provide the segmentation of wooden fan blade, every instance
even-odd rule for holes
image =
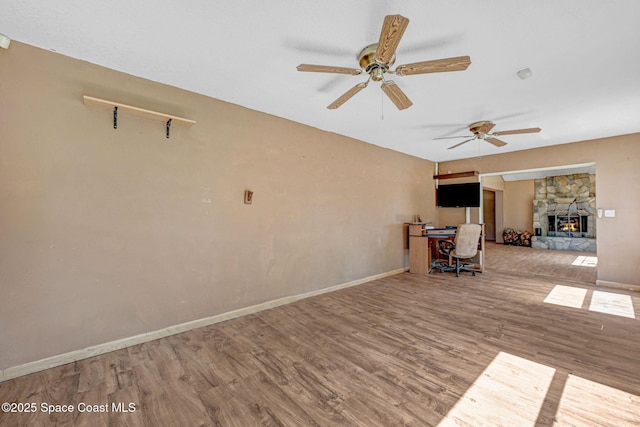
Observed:
[[[496,136],[505,135],[515,134],[536,133],[541,131],[541,129],[539,128],[528,128],[524,129],[519,129],[515,130],[501,131],[493,133],[493,135],[498,135]]]
[[[361,82],[343,94],[327,107],[329,109],[337,109],[352,97],[367,86],[367,82]]]
[[[358,75],[362,73],[362,70],[353,68],[340,67],[330,66],[317,65],[307,64],[300,64],[297,68],[298,71],[309,72],[317,72],[334,73],[354,75]]]
[[[466,70],[471,63],[469,55],[458,57],[436,60],[401,65],[396,68],[395,73],[402,76],[409,75],[442,72],[459,71]]]
[[[400,15],[389,15],[385,17],[378,44],[377,49],[374,56],[377,62],[386,64],[391,61],[394,55],[401,38],[410,20]]]
[[[463,136],[456,136],[444,137],[434,138],[433,140],[453,139],[458,138],[469,138],[470,135],[465,135]]]
[[[391,81],[384,81],[381,86],[382,89],[385,93],[391,100],[396,106],[399,110],[403,110],[410,107],[413,103],[400,88],[395,82]]]
[[[495,126],[495,124],[491,122],[484,124],[482,131],[485,133],[489,133]]]
[[[474,138],[468,139],[464,141],[447,148],[449,150],[455,148],[459,146],[475,139],[476,139],[475,136]]]
[[[507,143],[501,140],[492,137],[489,137],[485,138],[485,140],[490,143],[497,147],[500,147],[506,145]]]

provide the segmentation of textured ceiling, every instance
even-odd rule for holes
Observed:
[[[511,0],[395,1],[332,1],[310,2],[288,0],[250,1],[187,0],[183,2],[159,0],[68,0],[64,1],[26,0],[5,2],[0,18],[0,32],[15,40],[145,78],[175,86],[426,159],[444,161],[631,133],[640,132],[640,0],[545,0],[524,2]],[[390,76],[415,103],[411,108],[399,112],[374,82],[336,111],[325,107],[365,77],[296,72],[299,63],[357,67],[356,54],[366,45],[377,41],[385,14],[401,14],[411,20],[397,51],[396,65],[469,54],[472,63],[466,71],[398,77]],[[543,128],[541,133],[501,137],[509,144],[499,149],[483,141],[472,141],[454,150],[446,149],[460,140],[433,140],[438,137],[467,134],[466,125],[477,120],[494,120],[495,131],[534,127]],[[530,79],[520,80],[516,71],[528,67],[534,72]]]

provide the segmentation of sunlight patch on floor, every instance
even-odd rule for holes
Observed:
[[[592,311],[604,313],[631,318],[635,318],[634,308],[631,297],[628,295],[619,294],[610,292],[598,291],[594,291],[589,309]]]
[[[597,257],[591,256],[578,256],[572,263],[572,265],[577,266],[592,267],[596,267],[597,265],[597,261],[598,261]]]
[[[547,296],[544,300],[545,303],[553,304],[576,308],[582,308],[585,297],[587,293],[587,289],[580,288],[560,285],[556,285]]]
[[[506,353],[500,352],[442,420],[438,425],[439,427],[468,425],[475,426],[483,425],[492,426],[517,426],[526,427],[535,425],[541,407],[556,369]]]
[[[575,376],[568,375],[555,418],[554,426],[601,426],[610,425],[613,419],[617,427],[632,426],[640,426],[640,397],[605,385]]]

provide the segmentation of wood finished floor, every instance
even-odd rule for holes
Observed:
[[[486,242],[486,251],[485,264],[486,268],[497,270],[563,278],[580,281],[595,283],[597,276],[597,267],[589,267],[573,265],[578,257],[597,257],[597,253],[538,249],[498,244],[494,242]]]
[[[90,404],[135,403],[135,412],[28,414],[0,413],[0,425],[77,425],[184,426],[205,425],[236,426],[273,425],[296,426],[377,426],[496,425],[501,418],[509,426],[577,425],[634,426],[640,425],[640,294],[615,290],[632,301],[635,319],[588,310],[594,287],[592,283],[488,269],[475,277],[444,274],[425,276],[406,273],[307,299],[284,306],[0,383],[0,402],[64,404]],[[556,285],[582,289],[587,298],[576,308],[542,302]]]

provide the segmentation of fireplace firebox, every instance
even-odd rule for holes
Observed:
[[[548,233],[549,236],[564,237],[587,237],[588,233],[588,215],[572,214],[566,214],[564,215],[558,214],[556,215],[548,215],[548,222],[549,226]]]

